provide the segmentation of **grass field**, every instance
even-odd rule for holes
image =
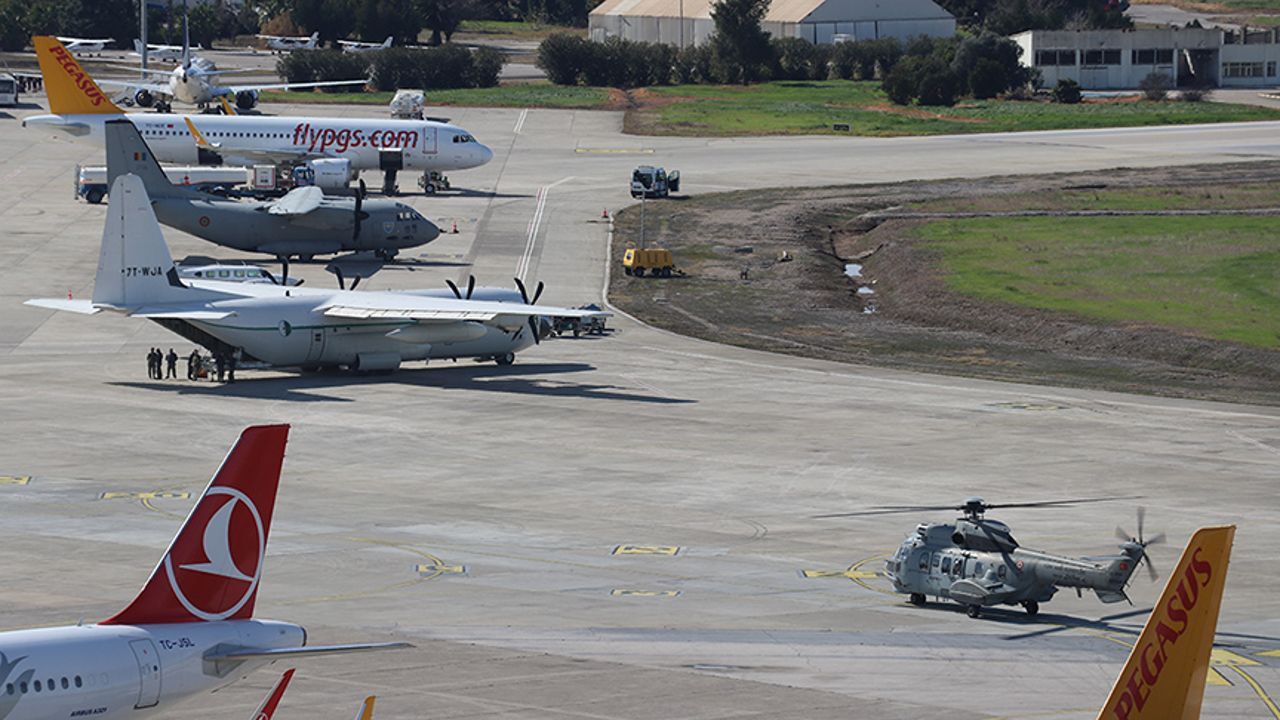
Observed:
[[[479,20],[463,20],[455,34],[455,40],[459,36],[486,36],[525,40],[536,40],[544,38],[554,33],[568,33],[582,36],[586,35],[587,29],[583,28],[517,21]],[[429,38],[430,32],[423,34]]]
[[[1267,348],[1280,347],[1280,223],[1274,217],[1145,217],[1113,218],[1002,218],[935,221],[917,228],[917,236],[940,254],[947,283],[953,290],[987,300],[1046,310],[1063,311],[1110,322],[1157,325],[1191,332],[1207,337]]]
[[[826,81],[820,82],[777,82],[748,86],[686,86],[650,88],[639,92],[640,106],[628,119],[627,129],[635,133],[710,136],[773,134],[847,134],[833,129],[833,124],[849,124],[849,135],[916,135],[1224,122],[1280,119],[1280,111],[1234,104],[1136,101],[1085,103],[1070,106],[1044,102],[999,100],[963,102],[953,108],[898,107],[890,103],[875,82]]]
[[[1137,211],[1166,210],[1224,210],[1254,208],[1280,208],[1280,187],[1274,183],[1243,183],[1226,188],[1209,186],[1150,187],[1121,189],[1110,187],[1061,191],[1031,195],[990,195],[962,198],[946,198],[913,203],[907,206],[910,210],[928,212],[1006,212],[1024,210],[1051,211],[1104,210]]]
[[[426,91],[428,106],[511,107],[606,109],[610,104],[610,91],[604,88],[570,87],[533,83],[488,88],[479,88]],[[327,93],[304,91],[278,92],[262,92],[261,99],[266,102],[387,105],[395,93],[389,92],[343,93]]]

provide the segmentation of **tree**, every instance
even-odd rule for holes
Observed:
[[[355,14],[352,0],[295,0],[292,15],[294,22],[307,33],[319,32],[321,43],[330,43],[337,39],[346,37],[354,24]]]
[[[770,59],[771,49],[768,34],[760,27],[768,8],[771,0],[719,0],[712,6],[711,15],[715,25],[715,31],[711,43],[716,71],[722,81],[745,84],[757,79]]]
[[[356,0],[355,19],[355,32],[360,39],[371,42],[380,42],[389,36],[393,37],[395,45],[415,44],[423,23],[418,7],[413,0]]]
[[[26,45],[30,36],[27,26],[25,0],[0,0],[0,50],[10,52],[21,51]]]
[[[967,75],[967,83],[970,94],[977,99],[987,99],[994,98],[1009,88],[1008,87],[1005,70],[1000,64],[988,58],[980,58],[974,65]]]
[[[451,41],[452,36],[463,20],[477,16],[478,8],[476,0],[417,0],[417,7],[423,26],[432,31],[430,42],[434,45]]]
[[[210,3],[204,3],[189,9],[188,22],[190,41],[193,47],[201,47],[210,48],[216,38],[223,36],[221,12],[219,8]]]

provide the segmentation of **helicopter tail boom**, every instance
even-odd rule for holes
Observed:
[[[1193,535],[1176,566],[1098,716],[1098,720],[1194,720],[1199,717],[1235,529],[1231,526],[1200,528]]]

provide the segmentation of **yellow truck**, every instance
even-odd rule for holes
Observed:
[[[634,277],[643,277],[647,274],[651,277],[671,278],[675,270],[673,254],[668,249],[652,248],[626,248],[622,262],[625,274]]]

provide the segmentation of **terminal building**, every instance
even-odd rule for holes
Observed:
[[[763,29],[774,37],[800,37],[816,44],[848,40],[865,40],[891,37],[903,40],[915,36],[949,37],[955,33],[956,22],[953,16],[931,0],[773,0],[762,23]],[[589,37],[598,42],[615,36],[635,41],[664,43],[682,47],[705,43],[715,31],[711,16],[713,0],[605,0],[589,15]]]
[[[1273,87],[1280,84],[1276,65],[1280,58],[1280,30],[1274,29],[1241,32],[1216,28],[1163,28],[1134,30],[1028,31],[1011,36],[1022,48],[1022,63],[1040,71],[1043,87],[1053,87],[1062,79],[1075,80],[1085,90],[1135,89],[1152,72],[1166,74],[1177,87]]]

